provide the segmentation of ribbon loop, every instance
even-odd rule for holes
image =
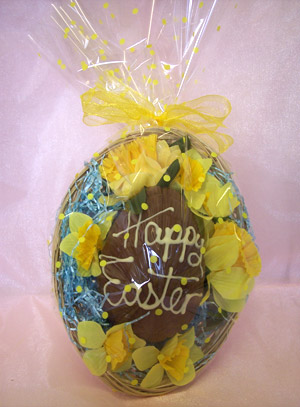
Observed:
[[[220,127],[224,127],[223,123],[224,119],[228,116],[231,110],[231,105],[228,99],[219,95],[208,95],[186,102],[179,104],[167,105],[161,113],[157,114],[155,107],[147,98],[127,85],[122,83],[119,79],[113,77],[111,83],[112,90],[105,82],[99,81],[94,88],[90,89],[81,96],[83,112],[83,120],[85,124],[92,126],[105,124],[122,123],[128,126],[150,126],[157,125],[163,127],[171,127],[180,129],[194,135],[206,135],[217,144],[220,153],[224,152],[233,142],[233,139],[228,135],[215,131]]]

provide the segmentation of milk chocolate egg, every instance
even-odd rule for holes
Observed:
[[[146,201],[140,214],[135,214],[129,209],[120,211],[115,219],[106,239],[105,245],[100,255],[100,264],[102,264],[102,273],[97,279],[98,291],[106,297],[103,308],[108,314],[108,320],[113,325],[122,323],[131,322],[136,335],[151,343],[161,342],[181,331],[182,325],[187,324],[193,319],[203,297],[204,289],[204,261],[201,251],[203,240],[193,214],[187,206],[185,199],[181,193],[174,189],[157,187],[146,188]]]

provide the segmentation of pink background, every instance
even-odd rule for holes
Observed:
[[[234,107],[226,123],[236,142],[226,154],[237,177],[238,184],[245,198],[262,257],[263,270],[245,308],[227,341],[214,359],[192,385],[163,397],[141,400],[118,394],[90,375],[68,338],[58,313],[51,287],[51,277],[47,241],[51,234],[57,209],[72,179],[94,152],[102,148],[111,131],[110,127],[88,128],[81,121],[81,106],[77,89],[67,84],[63,76],[31,48],[27,35],[49,11],[50,1],[29,0],[25,2],[1,0],[0,4],[1,82],[1,151],[0,276],[0,405],[5,407],[32,406],[87,406],[144,405],[189,406],[204,405],[211,407],[280,406],[296,407],[300,405],[300,252],[300,185],[299,170],[300,144],[299,139],[300,95],[300,2],[296,0],[220,0],[224,6],[213,18],[211,24],[221,25],[221,29],[210,43],[203,44],[199,61],[198,85],[189,87],[182,99],[188,100],[204,94],[217,93],[228,97]]]

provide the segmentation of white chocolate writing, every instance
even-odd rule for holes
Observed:
[[[161,296],[158,296],[154,289],[150,278],[141,284],[139,284],[134,281],[130,284],[132,290],[136,290],[131,301],[128,297],[128,291],[123,290],[118,300],[114,301],[109,296],[108,289],[111,284],[117,284],[121,282],[115,279],[108,275],[104,265],[103,272],[108,281],[104,286],[104,295],[107,296],[107,300],[111,306],[116,307],[124,303],[129,306],[132,306],[137,303],[139,307],[145,310],[152,310],[160,307],[166,311],[170,311],[175,314],[185,314],[188,304],[192,298],[199,298],[199,302],[203,295],[202,293],[190,293],[185,295],[183,300],[183,288],[179,287],[175,288],[169,298],[168,305],[167,305],[165,300],[167,296],[167,293],[171,280],[182,278],[181,276],[173,276],[173,268],[170,267],[167,275],[159,275],[149,268],[147,273],[166,279],[166,282]],[[143,301],[140,297],[143,285],[147,284],[148,293],[145,299]],[[195,277],[189,277],[187,280],[199,281],[199,278]]]

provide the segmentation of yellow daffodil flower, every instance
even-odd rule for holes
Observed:
[[[186,152],[182,154],[182,161],[180,170],[176,178],[176,180],[181,187],[185,193],[189,191],[193,191],[195,192],[199,190],[204,182],[206,177],[206,174],[212,164],[212,159],[203,159],[199,153],[195,149],[191,149]]]
[[[69,215],[69,221],[70,233],[64,238],[60,244],[60,250],[77,260],[79,274],[83,277],[96,276],[101,274],[98,257],[98,249],[102,249],[103,242],[111,225],[113,217],[117,212],[110,213],[100,224],[93,224],[93,219],[86,214],[74,212]]]
[[[194,363],[204,357],[202,350],[194,344],[195,338],[194,327],[182,335],[177,334],[166,343],[160,351],[155,346],[148,346],[138,349],[133,352],[132,357],[137,368],[141,371],[148,369],[150,369],[141,383],[141,387],[146,388],[153,388],[160,385],[165,372],[170,380],[173,384],[180,386],[184,385],[190,382],[194,379],[195,375]]]
[[[260,273],[261,269],[261,260],[257,249],[250,234],[245,230],[239,227],[233,222],[226,222],[214,225],[215,229],[214,233],[208,242],[204,256],[206,265],[210,271],[207,277],[208,283],[213,289],[214,298],[219,307],[229,312],[240,312],[245,304],[247,296],[253,288],[254,284],[254,277]]]
[[[204,218],[211,219],[214,217],[226,217],[232,214],[233,211],[240,203],[234,194],[232,184],[228,182],[224,185],[212,175],[208,174],[207,173],[205,181],[202,186],[198,191],[185,191],[185,196],[190,208],[196,215]]]
[[[121,145],[110,152],[104,160],[99,169],[103,178],[109,180],[109,186],[117,197],[126,200],[137,194],[144,186],[148,187],[155,186],[171,164],[175,160],[180,157],[181,154],[179,146],[169,146],[166,141],[162,140],[157,141],[157,135],[153,134],[147,137],[142,137],[126,144]]]
[[[78,340],[81,345],[88,349],[83,356],[83,361],[93,375],[100,376],[105,373],[109,365],[110,365],[112,371],[124,371],[130,369],[132,362],[132,350],[145,346],[145,341],[137,337],[133,332],[131,325],[120,324],[113,327],[105,334],[100,324],[92,321],[83,321],[78,323],[77,332]]]

